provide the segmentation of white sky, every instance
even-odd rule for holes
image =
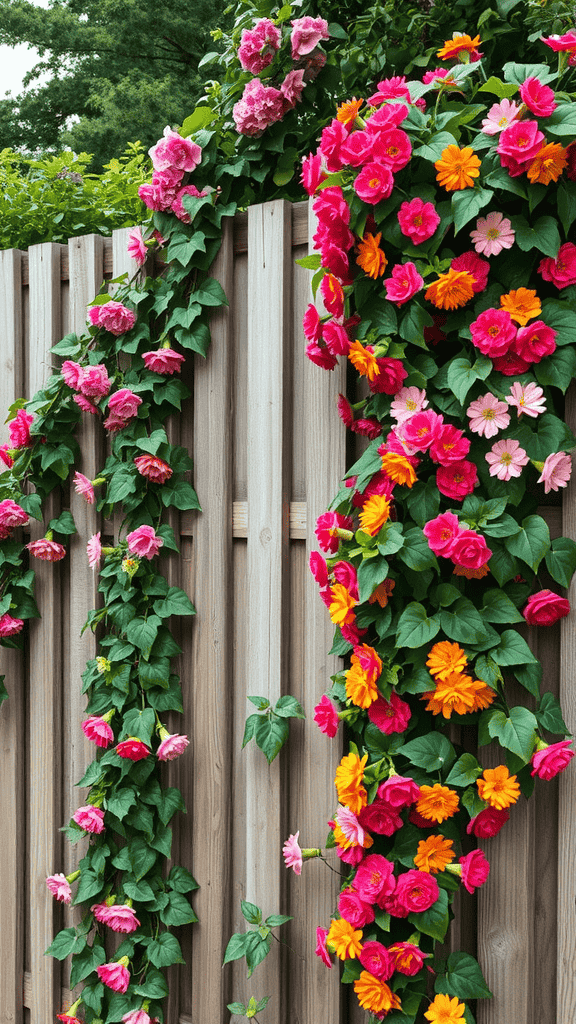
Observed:
[[[16,47],[0,46],[0,98],[4,97],[7,91],[11,91],[14,96],[18,95],[21,90],[23,77],[39,60],[37,51],[25,44]],[[36,6],[48,8],[48,0],[31,0]],[[46,81],[45,77],[36,81]]]

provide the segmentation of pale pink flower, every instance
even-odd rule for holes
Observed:
[[[97,365],[89,365],[81,368],[78,380],[77,388],[86,398],[99,400],[109,393],[112,383],[108,376],[106,368],[102,363]]]
[[[64,874],[60,873],[50,876],[46,880],[46,885],[51,893],[57,901],[69,904],[72,898],[71,889],[69,882]]]
[[[282,852],[285,862],[285,866],[288,868],[292,867],[295,874],[300,875],[302,870],[302,852],[298,843],[299,831],[294,834],[290,835],[284,844]]]
[[[104,830],[104,811],[92,805],[87,805],[77,809],[72,818],[77,825],[82,829],[90,833],[99,834]]]
[[[109,907],[109,911],[106,917],[105,923],[115,932],[128,934],[134,931],[139,927],[140,923],[133,908],[124,904],[117,905],[115,904]]]
[[[171,375],[181,372],[181,364],[185,361],[185,357],[171,348],[163,347],[159,349],[144,353],[142,357],[148,370],[165,375]]]
[[[514,243],[515,233],[508,218],[504,218],[503,214],[495,211],[489,213],[486,217],[477,219],[476,229],[470,232],[470,236],[475,245],[475,251],[489,257],[497,255],[504,249],[510,249]]]
[[[555,491],[562,487],[566,487],[571,475],[572,465],[570,456],[564,452],[558,452],[548,456],[544,463],[541,475],[537,482],[539,483],[543,482],[545,486],[545,493],[549,493],[551,490]]]
[[[5,540],[16,527],[28,525],[29,520],[28,515],[23,508],[11,499],[3,499],[0,503],[0,540]]]
[[[391,416],[395,419],[398,425],[402,424],[412,417],[412,416],[426,408],[429,404],[426,398],[426,390],[421,390],[414,386],[402,387],[396,394],[391,404],[390,411]]]
[[[338,809],[335,815],[335,819],[347,841],[351,845],[364,846],[366,834],[357,817],[349,808],[339,805]]]
[[[114,991],[118,992],[125,993],[130,983],[130,974],[125,965],[121,961],[117,962],[112,962],[101,965],[96,968],[99,979],[108,987]],[[126,960],[127,963],[129,958],[121,958]]]
[[[184,138],[177,132],[166,126],[163,133],[163,137],[157,141],[155,145],[148,150],[155,171],[163,171],[169,169],[175,169],[183,173],[193,171],[200,162],[202,157],[202,148],[188,138]]]
[[[506,481],[513,477],[520,477],[523,467],[530,461],[525,451],[516,439],[506,439],[495,443],[490,452],[486,454],[485,458],[490,467],[489,472],[491,476],[496,476],[499,480]]]
[[[84,475],[78,471],[76,471],[74,477],[74,485],[76,493],[84,497],[88,504],[94,504],[95,500],[94,488],[90,480]]]
[[[128,549],[132,553],[150,560],[157,555],[164,542],[162,538],[157,536],[153,527],[146,525],[142,525],[127,535],[126,539],[128,544]]]
[[[508,405],[517,407],[518,419],[523,414],[535,418],[546,411],[546,407],[543,390],[531,381],[524,386],[519,382],[514,382],[511,388],[510,394],[506,400]]]
[[[61,372],[63,379],[68,386],[74,389],[78,389],[79,380],[82,374],[83,369],[81,365],[71,360],[65,360],[62,365]]]
[[[467,415],[470,419],[469,430],[487,438],[495,436],[499,430],[506,428],[510,421],[507,402],[498,400],[492,393],[488,393],[471,402],[467,410]]]
[[[88,312],[88,318],[91,324],[102,328],[115,336],[119,336],[129,331],[134,325],[136,321],[136,316],[134,312],[118,302],[114,301],[110,301],[101,305],[91,306]]]
[[[147,251],[140,226],[137,226],[129,232],[127,250],[128,255],[141,267],[145,262],[147,257]]]
[[[301,99],[303,90],[306,84],[304,80],[304,69],[292,69],[286,76],[280,86],[280,90],[288,106],[293,108]]]
[[[291,54],[293,60],[311,53],[322,40],[330,39],[327,21],[321,17],[313,18],[309,16],[308,16],[291,21],[292,28],[291,41]]]
[[[101,716],[89,716],[86,720],[82,722],[82,729],[86,738],[93,742],[99,747],[105,748],[114,740],[114,735],[111,727],[107,721]]]
[[[245,29],[242,33],[240,46],[238,50],[238,58],[244,70],[256,75],[266,68],[271,62],[281,43],[281,32],[270,19],[264,18],[258,21],[253,29]]]
[[[146,1011],[142,1008],[131,1011],[122,1017],[123,1024],[151,1024],[151,1019]]]
[[[89,566],[94,569],[99,563],[102,551],[100,541],[101,533],[99,532],[91,537],[87,545],[87,551]]]
[[[491,135],[499,134],[502,130],[508,127],[517,117],[520,110],[520,106],[509,99],[504,98],[491,107],[486,118],[482,122],[482,126],[481,130],[484,134]]]
[[[163,739],[157,750],[157,756],[159,760],[164,761],[173,760],[182,754],[189,744],[188,738],[184,735],[170,734]]]
[[[267,87],[263,85],[259,78],[255,78],[246,84],[242,97],[234,106],[232,111],[237,131],[242,134],[250,136],[260,135],[266,128],[282,118],[284,111],[284,97],[280,91],[272,87]]]
[[[92,415],[98,415],[99,411],[98,408],[83,395],[81,394],[74,394],[73,397],[74,402],[79,406],[81,410],[88,412]]]
[[[63,559],[66,555],[66,548],[61,544],[46,538],[42,538],[25,545],[32,555],[42,560],[53,562]]]

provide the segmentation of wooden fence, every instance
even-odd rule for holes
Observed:
[[[280,846],[298,828],[303,846],[322,844],[335,803],[333,776],[340,751],[312,723],[312,710],[338,663],[327,655],[333,629],[307,568],[316,518],[334,494],[346,463],[345,432],[336,413],[335,395],[345,389],[344,368],[325,373],[305,360],[300,320],[310,297],[310,274],[293,263],[310,248],[309,205],[276,202],[254,207],[229,223],[214,271],[230,299],[230,308],[213,316],[213,343],[206,360],[189,358],[183,372],[194,396],[169,426],[172,441],[185,445],[194,457],[194,480],[204,512],[179,515],[181,558],[168,563],[171,583],[182,586],[196,603],[197,617],[179,628],[185,716],[172,724],[192,739],[185,756],[166,767],[169,782],[181,786],[189,813],[175,826],[174,859],[191,870],[201,886],[193,901],[201,923],[178,931],[187,965],[171,971],[167,1024],[228,1024],[227,1002],[272,996],[262,1020],[282,1024],[360,1024],[365,1018],[351,992],[314,956],[316,924],[328,924],[338,888],[338,877],[317,860],[306,864],[300,879],[284,869]],[[72,871],[83,851],[63,841],[59,830],[83,799],[74,785],[94,753],[80,730],[84,701],[80,694],[80,675],[87,658],[94,656],[94,638],[79,633],[89,609],[97,604],[96,579],[87,566],[85,540],[98,529],[110,537],[115,529],[72,491],[61,500],[73,512],[79,530],[63,563],[36,565],[42,620],[31,623],[27,656],[2,649],[1,660],[11,698],[0,710],[0,1024],[49,1024],[69,998],[66,970],[43,953],[58,928],[70,924],[76,911],[56,905],[44,886],[47,874]],[[485,846],[492,866],[490,880],[477,897],[462,896],[448,947],[477,952],[496,998],[478,1006],[477,1024],[573,1024],[576,1019],[576,777],[570,769],[562,779],[540,784],[529,805],[522,799],[501,835]],[[104,280],[135,269],[126,255],[126,231],[107,239],[90,236],[0,254],[0,408],[22,395],[31,396],[49,372],[49,349],[66,332],[85,328],[86,306]],[[223,952],[231,932],[244,930],[239,899],[248,898],[269,913],[292,913],[285,937],[292,950],[278,944],[248,982],[244,962],[222,969]],[[290,692],[303,703],[309,719],[292,723],[289,743],[270,768],[253,743],[241,752],[248,694],[276,698]],[[576,729],[576,690],[571,681],[575,651],[572,614],[562,625],[537,635],[538,653],[545,665],[545,688],[561,694],[568,722]],[[92,479],[102,462],[104,443],[100,426],[86,416],[81,438],[82,462],[76,467]],[[573,487],[565,500],[563,532],[576,537],[576,494]],[[559,507],[546,509],[553,536],[562,532]]]

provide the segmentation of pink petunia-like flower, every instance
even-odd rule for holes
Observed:
[[[117,744],[116,749],[117,754],[122,758],[136,762],[145,759],[151,753],[148,747],[137,737],[131,736]]]
[[[280,90],[285,100],[287,107],[293,107],[302,99],[302,93],[306,85],[304,78],[304,69],[293,69],[289,71],[280,85]]]
[[[205,189],[200,191],[191,183],[177,190],[176,195],[171,204],[171,210],[182,223],[188,224],[192,224],[192,217],[190,213],[183,204],[183,198],[189,196],[196,198],[202,198],[209,195],[209,190]]]
[[[395,899],[410,913],[419,913],[428,910],[437,900],[439,896],[439,888],[435,878],[427,872],[412,869],[398,876],[394,893]]]
[[[506,481],[513,477],[520,477],[524,466],[530,461],[525,451],[516,439],[507,439],[496,442],[490,451],[484,456],[488,464],[490,476],[496,476],[499,480]]]
[[[338,712],[335,704],[324,694],[314,709],[314,720],[321,732],[333,739],[337,732],[339,724]]]
[[[455,565],[471,569],[478,569],[485,565],[492,556],[493,552],[488,548],[484,537],[471,529],[462,529],[454,540],[449,556]]]
[[[169,169],[174,169],[180,172],[180,178],[183,173],[193,171],[201,161],[202,155],[202,148],[189,138],[184,138],[177,132],[166,126],[163,132],[163,136],[148,151],[155,171],[163,171]]]
[[[350,516],[346,516],[333,512],[326,512],[319,516],[316,523],[315,532],[319,545],[324,552],[332,554],[337,554],[340,539],[336,531],[342,529],[348,531],[353,530],[353,522]]]
[[[510,416],[508,412],[508,405],[506,401],[499,401],[493,394],[489,392],[470,403],[466,413],[470,420],[469,426],[471,431],[487,438],[493,437],[501,430],[506,428],[510,422]]]
[[[478,838],[487,838],[495,836],[509,819],[511,813],[506,809],[500,810],[494,807],[490,806],[484,809],[471,819],[466,829],[467,833],[473,835]]]
[[[375,940],[364,942],[359,956],[359,960],[363,967],[371,976],[386,982],[392,975],[395,969],[394,960],[386,947],[380,942]]]
[[[141,227],[137,226],[129,232],[128,237],[127,253],[140,267],[144,265],[147,257],[147,249],[142,234]]]
[[[287,868],[292,868],[296,875],[300,875],[302,870],[302,851],[298,843],[299,833],[299,829],[295,834],[291,834],[285,842],[282,849],[282,854]]]
[[[510,348],[516,336],[516,327],[509,313],[505,310],[491,308],[482,312],[475,321],[470,324],[470,330],[473,344],[479,349],[481,353],[491,358],[505,355]]]
[[[553,453],[547,457],[542,468],[541,475],[538,479],[537,483],[544,483],[545,494],[565,487],[570,479],[572,467],[571,456],[563,452]]]
[[[510,350],[518,355],[521,359],[530,364],[539,362],[545,357],[552,354],[556,348],[556,331],[541,320],[536,320],[531,323],[519,328]]]
[[[73,481],[76,493],[84,497],[88,504],[94,504],[95,500],[94,488],[91,481],[84,475],[76,470]]]
[[[320,151],[315,154],[311,153],[302,160],[301,182],[305,190],[309,196],[313,196],[321,183],[326,177],[322,165],[322,157]]]
[[[79,407],[83,411],[88,412],[92,415],[99,415],[99,409],[82,394],[73,394],[73,400]]]
[[[284,111],[284,98],[278,89],[264,86],[259,78],[254,78],[246,84],[242,97],[233,107],[233,116],[237,131],[242,134],[253,136],[259,135],[268,127],[282,118]]]
[[[405,76],[394,76],[391,78],[385,79],[376,84],[377,92],[370,97],[368,101],[371,106],[378,106],[386,100],[399,98],[406,100],[409,104],[411,101],[410,91]]]
[[[398,812],[398,810],[392,807],[385,801],[377,799],[360,810],[359,820],[363,828],[367,829],[369,832],[381,835],[390,836],[403,827],[403,821]]]
[[[349,846],[350,845],[358,845],[363,847],[365,842],[366,836],[365,830],[360,823],[358,817],[347,807],[339,805],[335,817],[335,822],[340,828]]]
[[[394,184],[394,177],[390,167],[386,164],[373,161],[364,166],[354,182],[354,189],[356,193],[364,202],[375,205],[390,197]]]
[[[47,877],[46,884],[49,890],[58,902],[70,904],[72,897],[70,884],[64,874],[60,873]]]
[[[538,270],[544,280],[551,282],[560,290],[576,283],[576,244],[567,241],[560,247],[556,258],[546,257],[539,263]]]
[[[549,117],[557,107],[553,90],[549,86],[545,85],[536,77],[530,76],[520,86],[520,96],[523,102],[536,117]]]
[[[61,560],[66,556],[66,548],[62,545],[50,539],[42,538],[25,545],[33,556],[42,560],[53,562]]]
[[[541,41],[555,52],[576,52],[576,31],[571,30],[562,35],[555,34],[548,37],[540,37]]]
[[[181,372],[181,364],[185,361],[185,357],[170,347],[163,347],[159,349],[144,353],[142,357],[148,370],[164,375],[171,375]]]
[[[390,414],[396,421],[399,426],[409,420],[412,416],[426,408],[429,404],[426,398],[426,390],[421,390],[414,386],[409,387],[402,387],[396,394],[390,406]]]
[[[123,956],[120,961],[107,963],[99,966],[96,969],[99,979],[109,988],[116,992],[125,993],[130,983],[130,974],[127,968],[128,958]]]
[[[320,958],[327,968],[332,968],[333,964],[326,946],[326,939],[328,934],[328,930],[318,926],[316,930],[316,947],[315,952]]]
[[[26,409],[19,409],[14,419],[9,424],[9,449],[18,449],[31,446],[34,442],[30,432],[30,427],[34,421],[34,416],[26,412]]]
[[[375,917],[373,906],[361,897],[354,887],[349,886],[341,891],[338,898],[338,908],[339,914],[355,928],[363,928],[374,921]]]
[[[132,553],[144,558],[150,560],[157,555],[164,542],[162,538],[157,536],[153,527],[146,525],[142,525],[127,535],[128,550]]]
[[[172,468],[165,462],[156,456],[148,455],[142,455],[134,459],[134,463],[139,473],[152,482],[162,484],[172,476],[173,472]]]
[[[380,854],[368,854],[359,868],[354,879],[354,886],[363,899],[370,902],[379,901],[382,896],[389,895],[394,891],[396,883],[394,875],[394,863]]]
[[[490,869],[490,865],[482,850],[476,849],[467,855],[459,858],[459,863],[461,867],[461,875],[462,883],[470,894],[473,894],[477,888],[483,885],[487,879]]]
[[[108,394],[113,382],[109,379],[106,368],[103,364],[83,366],[78,378],[77,388],[86,398],[90,399],[99,400]]]
[[[409,777],[404,777],[394,773],[378,787],[378,798],[384,801],[396,810],[409,806],[420,798],[420,787]]]
[[[435,413],[432,408],[416,413],[402,425],[402,438],[413,451],[424,452],[428,450],[444,425],[443,416]]]
[[[317,342],[322,338],[322,324],[318,312],[314,304],[310,303],[307,308],[303,318],[303,332],[308,341]]]
[[[544,589],[531,595],[522,611],[523,616],[529,625],[547,626],[555,624],[560,619],[568,615],[571,607],[568,599],[564,598],[548,589]]]
[[[445,557],[449,558],[454,543],[460,532],[461,528],[458,516],[451,512],[446,512],[427,522],[423,528],[423,532],[433,553]]]
[[[102,533],[98,532],[92,536],[88,542],[86,550],[87,550],[89,567],[95,569],[98,565],[100,561],[102,550],[100,539]]]
[[[429,454],[433,462],[445,466],[462,461],[469,452],[471,441],[465,437],[463,431],[450,424],[442,424],[434,434],[429,450]]]
[[[152,1024],[152,1020],[147,1012],[142,1008],[135,1010],[133,1010],[123,1016],[122,1019],[123,1024]]]
[[[29,521],[29,517],[22,507],[11,499],[3,499],[0,503],[0,540],[4,540],[18,527],[27,525]]]
[[[113,730],[107,721],[101,716],[90,716],[82,722],[82,730],[87,739],[95,743],[98,747],[107,748],[114,739]]]
[[[281,32],[270,19],[264,18],[258,21],[253,29],[246,29],[242,31],[241,41],[238,51],[238,58],[243,69],[254,75],[258,74],[270,64],[280,46],[281,40]]]
[[[157,758],[162,761],[174,760],[182,754],[189,744],[188,736],[183,735],[173,734],[169,734],[162,739],[157,751]]]
[[[411,240],[414,245],[418,245],[432,237],[440,223],[440,218],[432,202],[425,202],[420,198],[416,197],[409,202],[405,201],[401,205],[397,215],[401,232]]]
[[[23,620],[12,616],[6,612],[0,616],[0,637],[8,637],[16,635],[22,631],[24,624]]]
[[[512,124],[516,120],[521,106],[508,99],[504,98],[490,108],[487,117],[483,119],[481,130],[483,133],[491,136],[496,135]]]
[[[389,128],[377,134],[373,141],[372,150],[373,161],[387,165],[394,172],[398,171],[407,165],[411,158],[412,148],[409,136],[400,128]]]
[[[408,262],[403,264],[398,264],[393,267],[391,273],[391,278],[384,279],[383,283],[386,290],[387,299],[400,307],[410,300],[416,293],[422,289],[424,282],[414,263]]]
[[[472,278],[472,285],[473,293],[477,294],[485,290],[487,286],[490,266],[487,260],[481,258],[475,251],[472,250],[464,253],[452,260],[450,267],[454,271],[468,273]]]
[[[91,324],[102,328],[115,336],[119,336],[127,332],[132,329],[136,321],[136,314],[120,303],[115,301],[110,301],[104,304],[90,307],[88,313],[88,318]]]
[[[568,739],[550,745],[539,742],[541,744],[532,756],[531,761],[533,768],[531,774],[547,781],[553,778],[566,768],[575,755],[575,751],[571,748],[572,740]]]
[[[4,445],[0,446],[0,461],[6,466],[11,469],[14,464],[14,460],[9,453],[9,444]]]
[[[135,912],[132,907],[124,904],[114,904],[109,907],[105,922],[107,926],[117,933],[129,934],[136,931],[140,924]]]
[[[61,374],[66,384],[73,389],[77,389],[79,385],[79,381],[83,370],[82,366],[74,361],[70,360],[65,360],[62,365]]]
[[[411,717],[411,711],[409,705],[404,701],[393,691],[388,702],[384,697],[380,696],[373,702],[367,710],[368,716],[371,722],[376,725],[379,730],[387,735],[398,732],[404,732]]]
[[[105,828],[104,823],[104,811],[100,808],[91,805],[87,805],[77,809],[71,818],[81,829],[94,834],[99,834],[103,832]]]
[[[546,411],[546,407],[543,390],[533,382],[523,385],[517,381],[512,384],[510,393],[506,400],[509,406],[513,406],[517,408],[518,419],[524,414],[534,419]]]
[[[292,29],[291,38],[291,52],[293,60],[311,53],[322,40],[326,40],[330,38],[327,21],[321,17],[313,18],[309,16],[291,20]]]
[[[497,147],[497,151],[502,166],[507,168],[512,177],[522,174],[529,164],[536,156],[545,140],[544,134],[539,129],[538,122],[530,120],[522,120],[514,122],[502,131]]]
[[[462,500],[467,495],[472,493],[478,482],[477,470],[475,464],[467,460],[463,460],[445,467],[440,465],[436,474],[436,482],[438,490],[445,496],[452,500]]]
[[[488,257],[497,255],[504,249],[509,249],[514,245],[515,233],[510,220],[501,213],[494,211],[477,220],[476,229],[469,233],[474,244],[476,252]]]

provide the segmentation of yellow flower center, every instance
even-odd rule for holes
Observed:
[[[487,408],[482,411],[482,417],[486,420],[491,420],[495,418],[495,413],[493,409]]]
[[[512,457],[510,453],[508,452],[504,452],[501,456],[500,462],[504,465],[510,465],[512,462]]]
[[[498,238],[500,233],[498,228],[494,227],[488,230],[487,234],[487,238],[493,240]]]
[[[408,399],[406,402],[406,409],[411,411],[416,410],[417,406],[417,403],[412,399]]]

